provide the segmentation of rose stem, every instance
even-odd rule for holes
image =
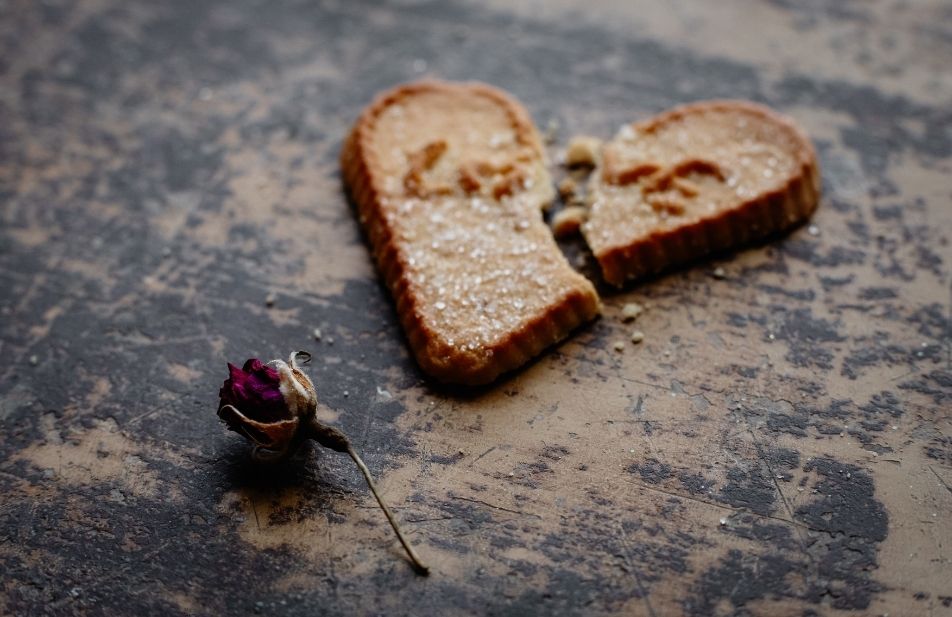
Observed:
[[[346,451],[361,471],[372,493],[386,516],[397,536],[400,542],[408,554],[415,569],[418,573],[425,576],[429,574],[429,567],[424,564],[404,536],[397,521],[387,505],[378,493],[377,489],[368,469],[360,457],[349,444]]]

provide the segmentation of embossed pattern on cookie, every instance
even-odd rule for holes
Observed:
[[[569,267],[544,222],[540,211],[555,197],[540,139],[525,110],[507,94],[483,84],[425,81],[400,86],[379,96],[361,115],[345,143],[341,156],[342,171],[379,269],[393,297],[412,350],[422,370],[441,381],[473,385],[491,382],[499,375],[521,365],[599,313],[600,304],[592,284]]]
[[[816,208],[820,193],[820,177],[814,149],[808,138],[793,122],[760,105],[739,101],[709,101],[678,107],[649,120],[623,127],[613,140],[605,143],[590,183],[591,213],[582,228],[586,241],[599,262],[606,281],[615,285],[718,251],[742,245],[803,222]]]

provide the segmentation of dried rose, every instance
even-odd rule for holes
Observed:
[[[291,352],[288,362],[277,360],[264,363],[257,359],[248,359],[241,369],[228,362],[230,376],[220,389],[219,417],[226,422],[228,428],[244,436],[254,445],[252,456],[257,462],[275,462],[293,454],[305,439],[312,439],[330,449],[348,454],[358,467],[417,571],[425,576],[429,571],[405,538],[394,516],[379,494],[368,469],[342,432],[316,420],[317,397],[313,384],[297,363],[299,356],[303,364],[309,362],[311,357],[306,351]]]
[[[293,352],[287,363],[280,360],[275,360],[266,364],[257,359],[248,359],[240,370],[229,362],[230,377],[224,383],[219,393],[220,401],[218,414],[227,423],[229,428],[249,439],[254,444],[253,457],[259,462],[275,461],[283,458],[295,451],[307,434],[300,428],[311,423],[315,413],[317,402],[315,389],[311,381],[297,366],[297,357],[302,356],[304,362],[309,361],[310,355],[305,352]]]
[[[219,393],[220,401],[218,414],[227,424],[229,428],[243,435],[254,444],[253,456],[257,460],[274,460],[285,456],[290,450],[301,419],[292,413],[281,391],[282,374],[277,370],[264,364],[259,359],[250,359],[240,368],[228,363],[230,377],[224,383]]]

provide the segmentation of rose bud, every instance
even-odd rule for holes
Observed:
[[[348,454],[358,467],[418,573],[425,575],[429,572],[405,538],[394,516],[379,494],[368,469],[342,432],[317,420],[315,415],[317,406],[316,391],[310,379],[297,365],[298,356],[304,364],[312,358],[306,351],[291,352],[288,362],[277,360],[264,363],[257,359],[248,359],[240,369],[228,362],[230,376],[221,387],[218,414],[230,429],[244,436],[253,444],[252,457],[256,462],[274,462],[292,455],[306,439],[312,439],[327,448]]]
[[[252,457],[258,461],[273,461],[284,457],[297,447],[300,440],[296,439],[303,412],[306,416],[309,405],[300,399],[307,397],[308,389],[297,381],[286,363],[277,361],[274,368],[263,363],[257,359],[249,359],[240,369],[229,362],[228,366],[230,377],[224,383],[219,393],[220,403],[218,414],[227,424],[230,429],[241,434],[254,444]],[[316,399],[312,386],[309,397],[315,401],[310,407],[316,408]],[[286,398],[284,393],[294,393],[291,397]]]

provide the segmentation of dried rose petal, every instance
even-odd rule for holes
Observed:
[[[245,416],[258,422],[268,423],[291,419],[291,415],[280,389],[280,373],[257,359],[248,359],[241,369],[230,363],[228,365],[230,376],[224,383],[219,393],[220,399],[219,407],[230,405],[240,410]]]

